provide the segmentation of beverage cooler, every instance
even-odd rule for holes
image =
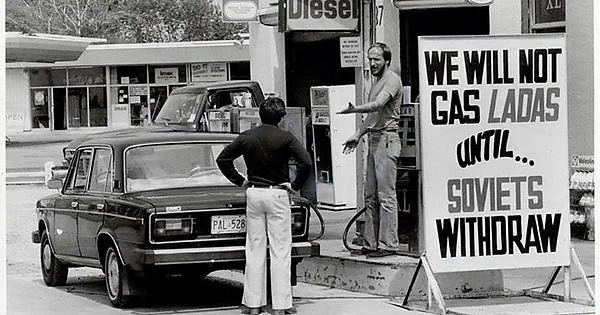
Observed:
[[[357,205],[356,197],[357,193],[356,170],[356,156],[355,152],[347,155],[343,154],[343,143],[356,132],[356,114],[336,114],[347,107],[349,102],[355,103],[355,85],[342,85],[340,86],[317,86],[310,89],[314,152],[316,186],[318,207],[331,210],[355,209]]]

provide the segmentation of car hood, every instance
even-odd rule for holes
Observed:
[[[128,194],[131,198],[140,199],[153,205],[157,212],[181,211],[223,208],[234,208],[245,207],[245,193],[241,188],[233,186],[224,186],[222,187],[200,187],[188,188],[166,189],[138,192]]]

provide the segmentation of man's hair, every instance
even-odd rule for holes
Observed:
[[[281,98],[277,97],[268,97],[262,101],[259,107],[259,115],[262,123],[265,124],[277,125],[286,114],[285,103]]]
[[[380,42],[378,42],[373,44],[369,47],[368,51],[374,48],[378,48],[382,50],[382,55],[385,61],[389,63],[391,62],[391,59],[392,55],[391,50],[387,44]]]

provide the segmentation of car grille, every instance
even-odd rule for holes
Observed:
[[[242,245],[245,243],[245,231],[235,232],[214,233],[211,228],[212,218],[218,216],[226,216],[229,218],[234,218],[238,216],[245,218],[245,208],[225,208],[227,209],[194,210],[175,212],[150,214],[148,235],[151,244],[184,244],[197,243],[203,246],[219,246]],[[294,241],[306,240],[308,233],[308,212],[306,208],[295,206],[292,209],[292,235]],[[170,227],[173,229],[168,232],[163,232]]]

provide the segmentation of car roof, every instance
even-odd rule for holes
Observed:
[[[178,88],[174,90],[171,94],[197,94],[202,93],[206,90],[242,87],[246,87],[250,89],[254,89],[260,86],[258,84],[256,81],[246,80],[232,80],[230,81],[224,81],[212,82],[208,83],[196,84]]]
[[[152,131],[144,130],[140,130],[140,132],[136,132],[119,135],[109,135],[105,137],[91,139],[83,142],[79,147],[86,146],[110,146],[116,148],[120,148],[124,149],[130,146],[153,143],[174,142],[205,141],[232,142],[239,134],[217,133],[189,132],[168,130],[159,130]]]

